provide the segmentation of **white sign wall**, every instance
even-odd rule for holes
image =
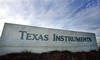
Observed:
[[[18,52],[26,50],[29,50],[30,51],[39,53],[48,51],[57,50],[61,51],[65,50],[69,50],[74,52],[77,51],[85,51],[96,50],[97,48],[96,38],[94,33],[81,32],[71,31],[65,30],[53,29],[47,28],[37,27],[31,26],[19,25],[15,24],[5,23],[1,38],[0,43],[0,52],[1,56],[3,54],[14,52]]]

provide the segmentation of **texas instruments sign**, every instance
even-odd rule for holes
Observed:
[[[55,34],[52,34],[52,38],[54,39],[50,39],[54,41],[59,41],[72,42],[92,42],[92,39],[89,37],[77,37],[75,36],[76,37],[72,36],[59,35],[59,36]],[[49,36],[48,34],[43,34],[45,35],[39,34],[29,33],[26,31],[19,31],[21,34],[20,39],[23,40],[30,40],[43,41],[48,41],[50,37]]]
[[[45,28],[30,26],[19,25],[13,24],[5,23],[1,38],[0,43],[0,53],[4,54],[3,53],[17,52],[25,50],[28,50],[33,52],[37,52],[39,53],[48,51],[57,50],[61,50],[59,51],[65,50],[69,50],[74,52],[75,51],[83,51],[96,50],[97,46],[96,42],[96,38],[94,33],[81,32],[71,31],[63,30],[55,29]]]

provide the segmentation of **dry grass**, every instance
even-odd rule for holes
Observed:
[[[93,51],[87,52],[77,52],[63,51],[53,51],[41,53],[42,54],[37,53],[33,53],[29,51],[25,51],[18,53],[14,53],[8,54],[1,56],[0,55],[0,60],[100,60],[100,48],[99,51],[91,50]]]

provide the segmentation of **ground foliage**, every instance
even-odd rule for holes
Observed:
[[[35,53],[28,51],[16,52],[18,53],[12,53],[0,56],[0,60],[100,60],[100,47],[98,51],[94,50],[93,50],[89,52],[76,52],[66,51],[68,50],[64,51],[52,51],[40,53]]]

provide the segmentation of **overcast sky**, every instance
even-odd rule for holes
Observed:
[[[12,23],[28,25],[43,27],[53,28],[60,29],[76,31],[91,32],[96,33],[96,37],[99,43],[100,41],[100,0],[0,0],[0,34],[1,34],[3,27],[3,26],[5,22]]]

